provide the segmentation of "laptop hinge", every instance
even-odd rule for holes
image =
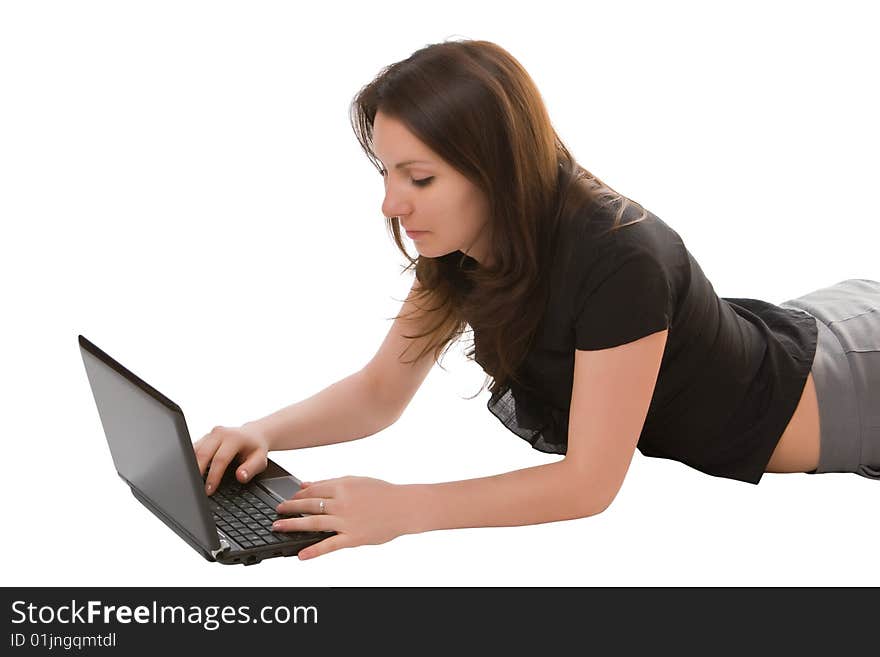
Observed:
[[[221,554],[225,551],[231,549],[231,547],[227,541],[221,537],[219,539],[220,544],[220,548],[211,551],[212,557],[216,558],[217,556]]]

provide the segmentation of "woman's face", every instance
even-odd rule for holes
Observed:
[[[409,231],[426,231],[411,237],[419,254],[428,257],[438,257],[459,250],[486,266],[490,250],[488,201],[483,192],[460,173],[445,162],[418,139],[398,120],[377,112],[373,126],[373,149],[383,168],[385,195],[381,210],[386,217],[399,217],[402,228]]]

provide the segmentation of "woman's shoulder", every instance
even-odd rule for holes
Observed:
[[[606,206],[592,207],[573,214],[561,222],[557,241],[556,264],[565,270],[567,276],[585,274],[587,269],[604,264],[612,265],[632,253],[643,253],[663,260],[669,242],[677,240],[678,236],[654,213],[629,200],[625,205],[618,202]]]
[[[560,245],[574,244],[581,249],[596,245],[612,245],[644,237],[645,229],[649,224],[659,221],[658,217],[642,206],[628,199],[622,197],[611,201],[594,201],[560,219],[557,238]]]

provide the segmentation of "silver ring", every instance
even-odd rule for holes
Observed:
[[[322,498],[320,501],[319,507],[320,509],[319,513],[324,514],[325,512],[325,502]]]

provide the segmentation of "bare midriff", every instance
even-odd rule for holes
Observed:
[[[808,472],[814,470],[818,466],[820,445],[820,423],[817,397],[812,373],[809,373],[800,401],[788,425],[778,443],[765,470],[772,473]]]

